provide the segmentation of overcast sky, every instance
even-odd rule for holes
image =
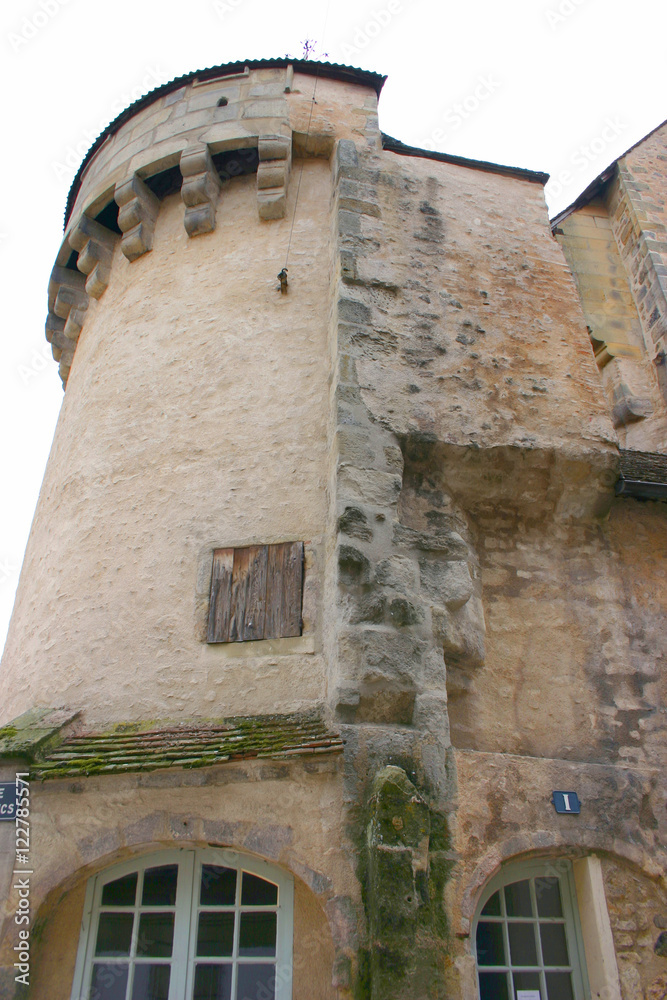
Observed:
[[[66,194],[80,161],[97,134],[133,99],[176,76],[200,68],[241,59],[301,54],[304,39],[316,42],[315,56],[388,74],[380,105],[381,129],[407,143],[470,157],[547,171],[553,176],[546,192],[551,214],[568,205],[605,166],[667,117],[664,72],[664,41],[667,36],[667,4],[662,0],[464,0],[452,3],[435,0],[282,0],[113,0],[4,0],[0,12],[0,71],[3,91],[0,226],[0,272],[3,284],[0,465],[2,476],[0,531],[0,648],[4,641],[23,553],[62,397],[59,377],[43,334],[48,277],[61,241]]]

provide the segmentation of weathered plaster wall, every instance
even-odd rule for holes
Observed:
[[[470,678],[469,686],[449,701],[449,710],[453,744],[459,747],[581,760],[617,761],[661,767],[667,745],[663,707],[667,694],[663,668],[667,659],[667,594],[665,583],[667,560],[667,510],[663,504],[616,500],[608,519],[600,524],[567,525],[551,522],[534,527],[518,520],[477,520],[486,632],[486,661]]]
[[[472,922],[483,887],[505,862],[532,857],[542,858],[558,872],[560,859],[598,853],[603,859],[605,890],[619,963],[623,1000],[639,1000],[656,977],[665,975],[664,961],[652,950],[660,932],[653,918],[663,919],[667,897],[664,884],[665,848],[665,794],[660,771],[642,766],[614,766],[457,750],[455,754],[458,777],[459,798],[454,843],[460,858],[447,888],[448,908],[452,920],[451,967],[452,994],[475,1000],[477,993],[475,981],[465,987],[472,962]],[[583,804],[580,816],[557,815],[550,801],[553,789],[576,789]],[[647,994],[653,1000],[662,994]]]
[[[34,789],[31,820],[34,857],[40,859],[31,882],[31,908],[38,930],[33,934],[32,997],[47,1000],[69,1000],[79,935],[85,883],[94,872],[127,858],[165,848],[209,845],[233,848],[263,857],[292,872],[295,877],[294,960],[294,1000],[333,1000],[332,971],[335,955],[346,955],[354,941],[356,926],[354,911],[358,890],[350,862],[340,850],[341,781],[339,757],[301,762],[247,762],[193,772],[170,771],[141,776],[108,777],[72,783],[55,781]],[[12,978],[15,894],[9,890],[12,864],[2,872],[5,923],[0,951],[0,996]],[[4,824],[0,834],[11,839],[9,826]]]
[[[208,583],[200,560],[216,546],[294,540],[308,542],[310,590],[319,590],[321,539],[325,522],[327,356],[326,339],[330,258],[328,215],[330,175],[327,163],[312,159],[305,163],[292,241],[290,295],[279,295],[276,275],[284,263],[291,217],[268,224],[257,220],[255,176],[235,179],[223,193],[215,232],[191,240],[183,229],[180,197],[168,197],[158,214],[154,250],[130,264],[117,249],[107,294],[91,306],[78,346],[28,549],[3,662],[4,718],[11,718],[28,706],[69,704],[85,709],[87,720],[123,720],[283,711],[322,701],[325,694],[319,635],[320,600],[307,599],[303,639],[246,645],[241,663],[226,646],[208,646],[201,641]]]

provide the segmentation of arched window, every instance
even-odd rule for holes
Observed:
[[[585,1000],[588,994],[583,948],[571,864],[563,858],[508,866],[491,881],[482,895],[473,928],[475,953],[477,963],[480,1000]]]
[[[262,861],[227,850],[208,849],[182,850],[160,852],[112,867],[91,878],[88,885],[72,994],[73,1000],[291,1000],[293,883],[290,876]]]

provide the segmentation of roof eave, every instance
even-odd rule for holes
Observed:
[[[382,132],[382,148],[400,155],[431,159],[437,161],[450,163],[470,168],[517,178],[544,185],[549,181],[549,173],[535,171],[523,168],[472,159],[451,154],[410,146]]]

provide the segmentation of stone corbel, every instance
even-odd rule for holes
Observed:
[[[54,360],[59,363],[59,374],[64,386],[67,381],[73,359],[76,343],[66,336],[64,331],[65,321],[49,311],[45,326],[45,334],[47,342],[50,343]]]
[[[612,393],[615,401],[612,411],[613,424],[616,429],[649,417],[653,414],[653,405],[649,399],[637,397],[631,393],[627,386],[623,383]]]
[[[259,217],[264,220],[271,220],[286,217],[287,188],[291,164],[292,150],[292,140],[283,136],[260,136],[258,142],[259,163],[257,175],[258,205]]]
[[[114,198],[119,207],[118,225],[122,231],[121,249],[126,258],[131,262],[152,249],[155,224],[159,210],[159,200],[141,179],[135,174],[128,180],[116,186]]]
[[[45,336],[47,341],[51,346],[53,358],[56,362],[60,361],[64,350],[71,351],[74,345],[65,335],[64,330],[65,322],[50,311],[47,316],[45,327]]]
[[[77,268],[87,277],[85,288],[87,295],[99,299],[106,289],[110,279],[111,263],[118,236],[106,227],[82,214],[68,236],[68,241],[73,250],[78,252]]]
[[[85,289],[86,280],[83,274],[57,265],[52,269],[49,285],[49,312],[64,321],[63,331],[66,338],[72,342],[72,349],[78,339],[89,303],[89,299]]]
[[[180,168],[183,179],[181,190],[182,199],[185,206],[184,225],[188,235],[192,237],[210,232],[215,229],[216,207],[221,188],[221,183],[210,153],[206,145],[184,149],[180,159]]]

